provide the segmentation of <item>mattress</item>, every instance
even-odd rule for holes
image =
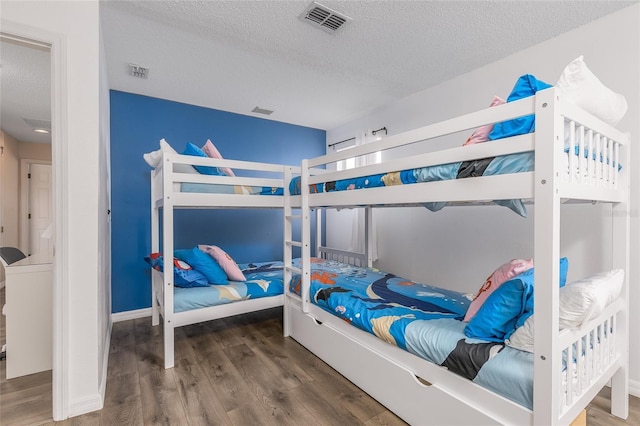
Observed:
[[[464,333],[465,324],[462,320],[470,303],[469,299],[461,293],[409,280],[372,268],[362,268],[333,261],[312,258],[310,297],[313,303],[354,326],[375,335],[386,342],[397,346],[431,362],[444,367],[527,408],[532,409],[533,389],[533,354],[508,347],[504,344],[467,338]],[[295,276],[290,284],[291,290],[300,294],[301,276]],[[299,267],[299,259],[293,262]]]
[[[213,285],[201,287],[182,288],[174,287],[174,313],[231,303],[243,300],[280,295],[283,294],[283,263],[279,261],[269,262],[246,263],[238,265],[246,278],[245,282],[230,281],[228,285]]]
[[[327,182],[310,185],[310,193],[328,192],[369,188],[458,179],[473,177],[525,172],[534,170],[534,152],[525,152],[469,161],[451,163],[392,172]],[[521,216],[526,216],[526,209],[520,200],[497,200],[496,203],[509,208]],[[300,195],[300,178],[296,177],[289,183],[289,190],[292,195]],[[442,209],[447,203],[430,202],[423,205],[430,210],[435,211]]]
[[[469,161],[444,164],[366,176],[352,178],[310,185],[310,193],[341,191],[370,188],[459,179],[471,177],[498,175],[534,171],[534,151],[525,152]],[[528,213],[522,200],[505,200],[494,200],[494,203],[508,208],[521,216],[526,217]],[[564,178],[569,179],[569,148],[565,147],[565,153],[562,157],[562,170],[566,171]],[[289,183],[289,190],[292,195],[300,195],[300,177],[296,177]],[[430,202],[422,204],[431,211],[438,211],[446,206],[447,202]],[[591,159],[592,170],[596,170],[597,163],[603,164],[603,157],[594,155]],[[575,146],[574,153],[576,159],[579,155],[579,147]],[[606,174],[601,174],[599,179],[606,179]],[[583,156],[587,158],[586,147]],[[579,178],[574,171],[574,178]],[[619,164],[617,170],[622,169]]]

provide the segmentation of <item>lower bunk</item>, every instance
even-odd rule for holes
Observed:
[[[471,338],[465,334],[466,323],[461,321],[470,302],[464,295],[403,279],[374,269],[357,267],[337,262],[312,258],[309,304],[303,303],[299,278],[295,276],[285,302],[285,330],[296,340],[410,424],[458,425],[479,424],[533,424],[533,385],[535,377],[533,353],[511,347],[502,342],[492,342]],[[576,329],[566,329],[561,333],[563,348],[558,354],[561,360],[561,424],[569,424],[615,374],[623,375],[623,359],[616,344],[616,338],[623,339],[616,328],[616,315],[624,310],[623,302],[618,298],[601,312]]]
[[[164,305],[165,298],[162,272],[156,269],[153,273],[152,286],[152,325],[157,326],[162,316],[164,331],[164,354],[165,368],[173,368],[174,354],[174,328],[280,306],[284,305],[283,284],[283,263],[280,261],[237,264],[238,269],[243,273],[245,281],[230,281],[226,284],[219,284],[184,287],[173,286],[173,311],[168,311]]]

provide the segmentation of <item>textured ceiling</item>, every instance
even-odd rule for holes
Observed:
[[[251,115],[254,106],[275,110],[270,119],[330,130],[375,108],[440,83],[567,31],[627,5],[632,2],[561,1],[321,1],[322,4],[352,18],[352,22],[334,34],[327,34],[300,20],[300,15],[312,1],[287,1],[137,2],[105,1],[101,10],[111,88]],[[149,80],[143,81],[125,75],[128,62],[150,67]]]
[[[33,132],[33,128],[24,119],[50,122],[51,118],[50,77],[50,55],[47,49],[19,43],[3,38],[0,42],[0,127],[19,141],[42,143],[51,143],[50,135]]]
[[[637,2],[629,1],[319,1],[324,5],[350,17],[354,20],[334,34],[328,34],[300,20],[299,16],[312,1],[124,1],[101,1],[101,22],[107,61],[108,78],[111,89],[124,91],[323,129],[330,129],[361,116],[374,109],[492,62]],[[5,104],[15,104],[4,88],[7,57],[2,49],[2,126],[5,131]],[[138,79],[127,74],[129,62],[151,68],[147,79]],[[268,117],[250,112],[256,106],[276,111]],[[35,105],[28,118],[36,118],[40,107]],[[29,101],[31,95],[18,97]]]

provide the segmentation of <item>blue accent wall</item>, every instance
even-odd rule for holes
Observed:
[[[117,91],[110,91],[111,119],[112,264],[112,309],[114,313],[151,307],[150,268],[143,259],[151,250],[150,199],[150,168],[143,159],[142,154],[159,149],[159,140],[163,138],[178,152],[182,152],[188,141],[200,147],[210,138],[224,158],[284,164],[299,165],[302,159],[324,155],[326,133],[321,130]],[[239,263],[258,261],[281,260],[283,255],[283,210],[218,209],[214,210],[187,210],[175,211],[175,248],[191,248],[198,244],[214,244],[224,249]]]

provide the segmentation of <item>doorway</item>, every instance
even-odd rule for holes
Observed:
[[[2,141],[3,153],[0,183],[0,218],[1,222],[0,245],[18,247],[27,254],[33,254],[44,250],[52,261],[55,234],[46,235],[47,228],[54,223],[53,147],[52,104],[52,60],[50,43],[35,41],[39,34],[31,34],[27,29],[20,37],[21,27],[11,34],[3,32],[11,27],[3,23],[3,31],[0,35],[2,54],[1,93],[0,112],[2,116]],[[41,418],[49,422],[54,415],[54,407],[56,383],[56,369],[54,361],[54,370],[9,380],[9,385],[3,384],[3,390],[12,394],[29,395],[31,391],[37,394],[42,403],[23,412],[34,422],[39,422]],[[6,422],[11,411],[5,411],[3,406],[3,417]],[[3,364],[0,379],[6,381]],[[56,320],[52,318],[52,334],[55,330]],[[29,176],[37,178],[37,182],[29,183]],[[55,296],[49,303],[56,309]],[[55,288],[55,279],[50,285]],[[56,353],[56,343],[52,350]],[[6,350],[11,351],[9,343]]]

